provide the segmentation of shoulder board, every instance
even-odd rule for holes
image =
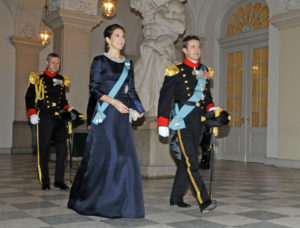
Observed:
[[[71,86],[70,85],[70,78],[65,76],[63,76],[64,80],[64,85],[67,87]]]
[[[173,76],[179,73],[180,72],[179,68],[175,65],[169,65],[168,67],[167,65],[165,72],[165,76]]]
[[[30,83],[35,85],[38,84],[39,84],[40,76],[41,74],[42,76],[43,72],[31,72],[29,76],[29,81]]]

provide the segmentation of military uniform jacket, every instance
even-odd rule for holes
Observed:
[[[207,71],[208,71],[207,67],[199,63],[195,64],[190,61],[187,58],[184,63],[176,65],[166,67],[165,78],[160,93],[158,108],[158,126],[168,126],[173,101],[178,103],[180,109],[193,94],[198,81],[195,75],[193,75],[194,67],[197,70],[204,66]],[[194,104],[196,107],[189,115],[196,111],[199,115],[199,121],[203,115],[207,112],[209,108],[214,107],[210,90],[210,79],[207,79],[205,89],[204,88],[202,99],[198,102]]]
[[[58,118],[58,114],[59,110],[65,109],[69,108],[68,102],[66,98],[66,89],[69,85],[69,79],[59,74],[53,74],[46,69],[45,72],[36,73],[32,72],[29,77],[29,84],[27,92],[25,97],[26,103],[26,107],[28,112],[28,116],[38,113],[40,118]]]

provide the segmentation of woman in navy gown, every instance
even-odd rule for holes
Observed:
[[[134,87],[134,73],[132,61],[127,63],[121,53],[125,43],[124,34],[124,28],[116,23],[107,27],[104,32],[107,52],[94,58],[91,68],[90,75],[90,93],[101,103],[106,102],[109,104],[104,113],[106,117],[103,122],[95,123],[93,119],[87,139],[85,152],[71,188],[70,193],[68,207],[83,215],[93,215],[114,218],[124,217],[135,218],[144,217],[144,204],[140,171],[134,143],[131,123],[128,121],[132,110],[136,118],[143,117],[144,111]],[[128,74],[126,79],[117,93],[114,97],[107,96],[119,79],[124,67],[128,68]]]

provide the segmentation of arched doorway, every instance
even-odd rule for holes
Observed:
[[[264,0],[244,0],[233,7],[226,15],[223,21],[223,25],[222,38],[218,39],[221,49],[221,91],[220,89],[221,98],[220,102],[231,115],[230,127],[224,129],[227,136],[221,141],[220,154],[222,159],[235,160],[249,162],[265,162],[266,150],[268,95],[268,42],[269,10],[267,4]]]

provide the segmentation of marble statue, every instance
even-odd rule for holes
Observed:
[[[138,11],[142,14],[143,18],[142,22],[144,39],[140,48],[140,57],[135,64],[135,81],[136,87],[145,109],[147,116],[157,116],[157,107],[160,89],[162,85],[164,77],[164,72],[167,65],[178,63],[180,60],[180,55],[175,48],[174,43],[185,30],[185,18],[184,7],[181,0],[131,0],[130,3],[132,8]]]

